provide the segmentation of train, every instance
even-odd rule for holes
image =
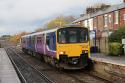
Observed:
[[[80,69],[84,68],[88,65],[88,61],[90,57],[90,47],[89,36],[89,32],[87,28],[75,25],[69,25],[59,28],[57,28],[49,30],[41,31],[43,32],[38,32],[22,36],[21,39],[21,44],[22,50],[24,53],[28,53],[34,56],[36,56],[38,54],[43,58],[46,63],[49,63],[58,68],[69,69]]]

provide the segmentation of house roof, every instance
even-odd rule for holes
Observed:
[[[120,9],[125,8],[125,3],[121,3],[123,4],[113,5],[111,6],[106,9],[104,9],[92,14],[87,14],[82,17],[81,17],[71,23],[74,23],[85,20],[91,18],[92,18],[96,16],[98,16],[104,14],[111,13],[109,12],[115,11]]]

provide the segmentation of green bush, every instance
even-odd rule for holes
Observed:
[[[123,38],[125,38],[125,26],[120,28],[119,29],[119,30],[113,32],[109,37],[109,42],[117,42],[121,43]]]
[[[123,52],[123,47],[122,49],[123,45],[121,43],[113,42],[114,43],[110,43],[109,46],[109,55],[117,56],[122,54]]]
[[[125,26],[118,29],[118,30],[113,32],[109,37],[109,55],[116,55],[114,56],[122,55],[123,54],[123,50],[122,39],[125,38]]]

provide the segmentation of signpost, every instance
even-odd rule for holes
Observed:
[[[124,55],[125,53],[125,39],[122,39],[122,43],[124,46],[123,45],[124,51]]]

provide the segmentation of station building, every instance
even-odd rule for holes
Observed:
[[[117,29],[125,25],[125,3],[123,3],[121,4],[109,6],[107,6],[98,11],[95,12],[94,10],[90,8],[91,9],[87,12],[91,12],[92,13],[88,13],[83,15],[72,23],[77,24],[79,24],[85,27],[89,28],[90,32],[90,36],[91,42],[90,41],[91,46],[92,46],[96,45],[98,48],[100,52],[104,53],[108,53],[108,36],[113,32],[111,31],[119,30]],[[96,34],[95,35],[95,36],[92,35]],[[95,42],[96,40],[96,44]]]

